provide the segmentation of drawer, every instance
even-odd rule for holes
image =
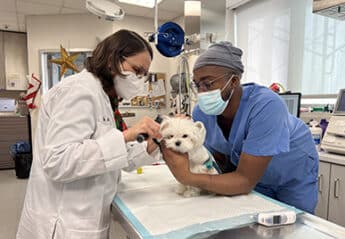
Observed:
[[[0,117],[0,142],[8,141],[12,141],[10,142],[13,143],[18,140],[28,140],[29,136],[28,121],[27,117]]]
[[[1,142],[0,140],[0,154],[8,154],[9,152],[10,146],[16,142],[17,141],[7,141]]]

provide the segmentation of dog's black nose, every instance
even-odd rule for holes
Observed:
[[[176,146],[180,146],[181,145],[181,141],[176,141],[175,144]]]

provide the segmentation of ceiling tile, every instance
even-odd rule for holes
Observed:
[[[61,9],[60,12],[62,14],[68,14],[81,13],[85,13],[89,12],[85,9],[81,9],[67,8],[65,7]]]
[[[17,1],[17,12],[22,14],[29,15],[36,15],[45,14],[43,15],[52,14],[58,14],[60,9],[60,7],[56,6],[39,3],[27,2],[21,1]]]
[[[86,9],[85,4],[86,6],[85,0],[65,0],[63,6],[67,8],[80,9]]]
[[[134,5],[122,3],[116,2],[116,4],[122,8],[125,12],[126,15],[130,15],[141,16],[146,15],[150,10],[150,8],[139,7]]]
[[[48,5],[57,6],[61,7],[63,4],[64,0],[17,0],[17,2],[21,1],[21,2],[37,4],[41,4]],[[11,0],[14,2],[15,2],[15,0]]]
[[[163,0],[158,6],[158,18],[161,20],[172,19],[177,17],[183,15],[184,10],[183,9],[183,0]],[[124,10],[126,15],[139,16],[150,18],[154,18],[154,14],[155,10],[154,8],[148,8],[137,6],[131,4],[127,4],[116,1],[115,3],[120,6]],[[168,12],[163,9],[169,9],[169,12]],[[167,5],[166,2],[170,2]],[[182,6],[182,9],[178,8]],[[181,4],[182,1],[182,5]]]

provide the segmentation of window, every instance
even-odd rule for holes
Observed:
[[[345,64],[345,22],[312,13],[312,0],[255,0],[236,9],[237,35],[237,45],[244,51],[243,60],[245,67],[245,73],[243,77],[243,82],[255,82],[268,86],[274,82],[279,82],[291,91],[300,92],[304,95],[317,94],[337,94],[340,88],[345,88],[345,77],[343,71]]]
[[[48,60],[59,58],[61,57],[60,51],[58,50],[42,50],[41,52],[40,50],[41,70],[42,91],[43,95],[46,92],[61,80],[60,71],[60,65],[52,63]],[[92,51],[90,50],[72,50],[68,52],[70,53],[71,52],[75,53],[76,52],[80,53],[74,63],[79,70],[82,70],[84,67],[84,62],[87,57],[91,55]],[[64,77],[74,74],[73,70],[67,69],[66,74],[65,72]]]

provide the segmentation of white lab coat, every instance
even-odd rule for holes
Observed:
[[[103,90],[100,81],[84,69],[82,72],[66,78],[43,96],[33,149],[33,161],[30,178],[28,182],[25,200],[16,239],[108,239],[110,218],[110,206],[117,189],[121,169],[131,170],[148,163],[152,163],[155,159],[146,153],[146,143],[141,144],[137,143],[126,144],[121,131],[116,129],[112,110],[108,97]]]

